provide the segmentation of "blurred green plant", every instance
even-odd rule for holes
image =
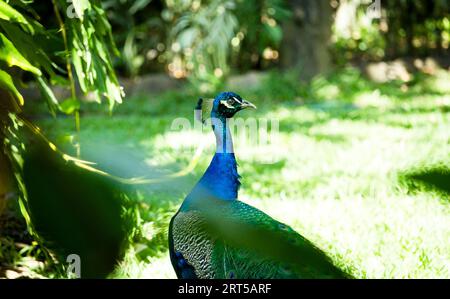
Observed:
[[[449,46],[449,38],[450,31],[447,25],[450,20],[450,4],[447,0],[426,1],[414,0],[410,1],[402,0],[397,3],[389,2],[385,3],[386,16],[389,27],[385,32],[385,37],[388,42],[387,56],[412,55],[428,55],[433,51],[445,51]]]
[[[237,0],[238,6],[236,13],[240,26],[240,30],[234,40],[232,40],[232,45],[240,51],[233,51],[233,64],[242,70],[247,70],[251,68],[256,68],[260,69],[271,65],[271,62],[277,61],[279,57],[279,49],[283,36],[282,23],[288,20],[293,15],[287,4],[288,1],[282,0],[266,0],[262,1],[254,0]]]
[[[108,17],[113,27],[115,41],[120,47],[122,55],[116,62],[119,70],[129,76],[133,77],[165,66],[170,75],[176,78],[188,77],[195,87],[205,92],[212,91],[221,85],[232,66],[244,70],[254,67],[259,68],[266,67],[278,59],[278,49],[282,36],[281,22],[289,17],[290,13],[286,8],[285,0],[244,1],[240,0],[168,0],[162,1],[140,0],[121,0],[119,1],[102,1],[103,8],[108,12]]]
[[[113,67],[110,53],[119,54],[114,43],[110,26],[100,1],[73,0],[69,2],[64,0],[52,0],[53,11],[57,24],[44,26],[40,23],[46,16],[37,14],[34,1],[16,0],[6,1],[0,0],[0,95],[2,99],[0,106],[0,142],[1,150],[9,159],[16,182],[19,195],[18,203],[29,230],[38,243],[43,246],[43,252],[49,261],[53,260],[45,246],[49,246],[35,228],[35,224],[30,214],[28,187],[23,178],[23,167],[26,154],[32,149],[32,143],[45,142],[48,149],[53,155],[58,155],[54,144],[42,137],[39,129],[21,114],[25,100],[19,88],[32,81],[39,86],[42,98],[46,100],[50,112],[54,115],[61,113],[74,115],[76,130],[80,131],[79,109],[80,105],[76,92],[76,83],[83,93],[91,92],[98,103],[106,99],[111,110],[116,103],[121,103],[124,94],[119,84]],[[61,101],[54,95],[50,85],[70,85],[71,97]],[[0,172],[6,172],[9,168],[1,168]],[[76,140],[76,145],[79,155],[79,147]],[[62,156],[67,161],[68,156]]]
[[[61,264],[65,265],[67,257],[73,254],[79,255],[81,261],[80,274],[82,278],[105,278],[122,258],[127,245],[128,236],[133,236],[132,232],[136,224],[129,225],[128,220],[123,216],[124,202],[128,201],[124,194],[122,186],[109,177],[81,168],[73,161],[68,161],[54,152],[43,142],[37,142],[27,152],[24,156],[23,179],[27,194],[27,209],[34,228],[44,240],[44,245],[51,249],[53,254]]]
[[[0,0],[0,82],[1,86],[14,96],[17,108],[24,104],[24,100],[18,89],[21,83],[22,78],[33,79],[38,83],[43,97],[47,100],[50,110],[53,114],[62,109],[58,101],[50,89],[48,84],[70,84],[72,91],[72,100],[76,101],[75,88],[75,82],[72,71],[73,66],[79,85],[84,93],[93,92],[97,100],[107,99],[112,108],[114,104],[122,101],[123,93],[120,87],[111,63],[110,52],[118,54],[113,41],[110,26],[99,1],[84,1],[76,0],[72,2],[54,0],[53,5],[59,28],[46,28],[39,22],[41,18],[33,8],[33,1],[11,1],[7,3]]]
[[[176,78],[186,77],[189,71],[191,80],[205,92],[216,86],[221,82],[220,78],[224,76],[229,71],[228,60],[231,47],[231,40],[235,35],[238,28],[238,20],[233,12],[236,8],[236,3],[232,0],[223,1],[215,0],[203,2],[197,1],[176,1],[166,0],[167,9],[162,13],[165,20],[173,23],[169,36],[169,47],[170,51],[167,52],[169,62],[168,67],[169,72]]]
[[[167,9],[163,13],[163,19],[173,24],[169,33],[168,70],[174,76],[179,78],[189,76],[190,80],[204,92],[210,92],[218,88],[230,70],[230,64],[249,69],[249,65],[261,67],[263,59],[269,60],[278,58],[277,48],[282,38],[281,22],[290,16],[282,0],[249,1],[235,0],[221,1],[217,0],[201,1],[197,0],[189,1],[182,1],[166,0]]]
[[[336,18],[333,28],[333,32],[334,46],[332,50],[335,61],[338,65],[343,65],[348,61],[357,58],[364,60],[379,60],[383,58],[385,54],[386,43],[379,24],[374,24],[372,19],[366,14],[366,7],[357,1],[341,3],[337,11]],[[353,12],[353,18],[351,16]]]
[[[449,2],[444,0],[432,1],[409,0],[381,2],[381,18],[373,19],[367,12],[368,6],[373,2],[368,0],[342,0],[336,8],[336,17],[333,38],[334,45],[333,49],[335,61],[342,66],[346,61],[355,59],[364,60],[380,60],[384,58],[392,58],[408,55],[428,55],[445,51],[448,49],[450,41],[450,25]]]
[[[109,0],[107,1],[102,1],[102,6],[107,13],[110,22],[114,33],[114,37],[116,44],[120,46],[121,54],[116,60],[115,64],[119,71],[125,73],[127,76],[134,77],[147,71],[160,70],[162,64],[155,64],[165,47],[164,46],[166,30],[163,21],[161,17],[162,5],[161,1],[143,0]]]

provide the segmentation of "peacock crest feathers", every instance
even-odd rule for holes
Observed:
[[[206,120],[210,117],[211,112],[213,108],[214,99],[207,99],[199,98],[199,99],[195,108],[196,116],[196,120],[199,121],[203,124],[205,124]]]

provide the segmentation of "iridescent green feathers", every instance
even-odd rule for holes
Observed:
[[[219,201],[208,205],[197,206],[186,212],[179,212],[173,223],[173,238],[175,251],[182,252],[187,263],[193,266],[198,278],[339,278],[343,278],[347,276],[333,265],[323,252],[289,227],[275,220],[263,212],[240,201],[225,202]]]

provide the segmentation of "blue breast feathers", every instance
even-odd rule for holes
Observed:
[[[192,191],[187,197],[183,205],[185,206],[201,200],[205,198],[204,194],[207,193],[215,198],[228,201],[237,199],[238,195],[238,190],[240,186],[240,177],[237,170],[237,164],[234,153],[216,153],[213,158],[208,168],[202,177]]]

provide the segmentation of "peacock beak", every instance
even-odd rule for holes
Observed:
[[[253,109],[257,109],[257,107],[252,103],[248,101],[244,100],[243,100],[241,105],[241,109],[251,108]]]

